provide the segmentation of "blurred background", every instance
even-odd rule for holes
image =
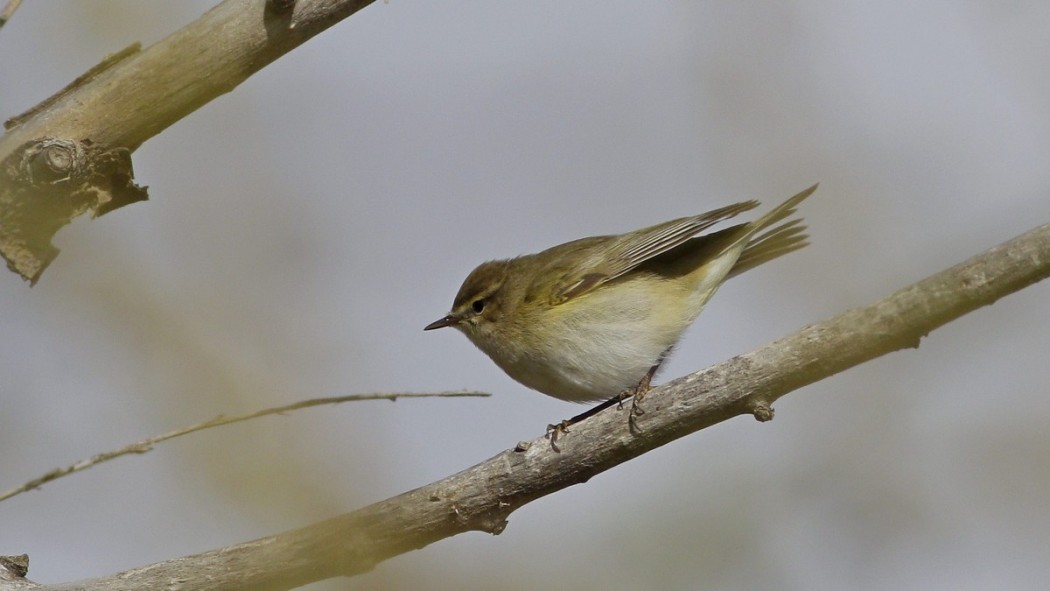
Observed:
[[[0,504],[0,553],[31,555],[30,579],[52,583],[105,574],[268,535],[379,501],[470,466],[583,409],[525,389],[504,375],[459,333],[420,330],[447,311],[463,277],[481,260],[527,253],[585,235],[620,232],[753,197],[772,204],[820,180],[820,191],[803,205],[814,245],[730,283],[717,295],[662,371],[663,380],[700,369],[824,318],[873,301],[1050,220],[1050,3],[1036,1],[838,3],[555,1],[516,2],[392,0],[367,7],[148,142],[134,154],[137,181],[150,187],[150,201],[65,228],[56,238],[62,253],[33,289],[9,272],[0,281],[0,491],[74,461],[197,421],[320,396],[465,388],[492,391],[493,398],[358,403],[303,411],[201,433],[86,471]],[[310,589],[1026,589],[1044,588],[1050,542],[1050,282],[1022,291],[931,334],[918,349],[890,355],[784,397],[769,425],[743,417],[710,428],[515,512],[502,536],[467,533],[381,564],[366,576],[311,585]],[[0,114],[6,119],[34,105],[113,52],[137,40],[149,45],[201,15],[213,2],[55,1],[25,3],[0,33]]]

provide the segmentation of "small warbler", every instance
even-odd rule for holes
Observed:
[[[789,199],[759,219],[699,236],[711,226],[758,206],[758,201],[745,201],[691,217],[677,219],[624,234],[583,238],[533,254],[482,263],[468,275],[456,296],[450,313],[426,326],[424,330],[455,326],[512,378],[530,388],[562,400],[582,403],[634,394],[636,402],[646,390],[659,365],[724,280],[808,245],[801,219],[783,221],[794,213],[798,204],[816,190],[816,184]]]

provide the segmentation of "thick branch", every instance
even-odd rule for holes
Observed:
[[[0,139],[0,251],[11,269],[34,282],[58,252],[49,242],[57,230],[85,211],[98,215],[146,197],[145,189],[134,185],[130,155],[142,143],[216,97],[230,91],[254,73],[317,34],[371,3],[373,0],[299,0],[294,3],[260,0],[226,0],[192,23],[142,52],[135,45],[110,57],[51,98],[5,124],[9,131]]]
[[[1050,223],[874,303],[802,329],[757,350],[658,387],[646,396],[646,413],[638,419],[639,432],[631,433],[625,413],[611,408],[577,425],[559,441],[561,452],[557,452],[541,437],[439,481],[341,516],[300,529],[214,551],[163,562],[117,575],[59,587],[64,590],[152,589],[159,588],[211,591],[239,589],[286,589],[320,579],[364,572],[383,560],[469,530],[501,533],[511,512],[529,502],[575,484],[687,434],[744,413],[766,421],[772,416],[771,403],[786,393],[886,353],[918,345],[922,336],[954,319],[1050,276]]]
[[[232,90],[250,76],[294,48],[367,5],[374,0],[298,0],[291,11],[278,13],[264,0],[226,0],[183,28],[143,51],[134,52],[98,71],[45,104],[44,112],[34,110],[9,122],[10,130],[0,144],[0,160],[12,149],[28,141],[44,137],[90,139],[93,143],[134,149],[151,137],[213,99]]]

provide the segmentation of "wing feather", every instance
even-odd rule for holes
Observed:
[[[589,246],[590,253],[580,258],[584,262],[575,268],[567,269],[552,293],[552,303],[561,303],[588,292],[598,286],[630,271],[646,261],[670,251],[690,240],[698,234],[720,222],[758,206],[758,201],[747,201],[731,205],[698,215],[674,220],[618,236],[607,237]]]

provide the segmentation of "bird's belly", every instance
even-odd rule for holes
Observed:
[[[603,306],[588,306],[580,308],[580,312],[570,309],[555,319],[560,329],[542,331],[549,336],[543,339],[533,339],[533,345],[527,353],[507,359],[499,365],[513,378],[526,386],[562,400],[584,402],[609,399],[638,384],[645,375],[679,339],[689,321],[676,317],[666,317],[665,313],[653,307],[650,301],[631,303],[631,298],[618,302],[611,302]],[[601,314],[595,315],[592,310],[602,310]]]
[[[541,363],[516,363],[503,368],[511,377],[528,387],[562,400],[577,402],[588,402],[609,399],[638,384],[648,371],[658,361],[663,349],[658,352],[643,356],[619,356],[603,351],[601,355],[583,353],[580,357],[566,355]]]

